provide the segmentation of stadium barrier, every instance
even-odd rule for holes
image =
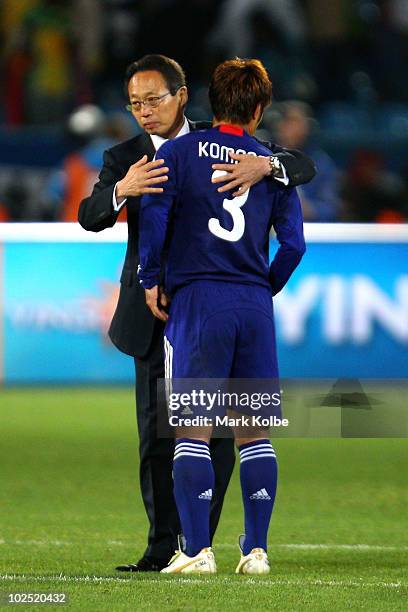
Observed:
[[[127,229],[125,224],[118,224],[112,229],[96,234],[84,231],[78,224],[0,224],[0,379],[3,384],[57,383],[130,383],[134,376],[133,360],[115,349],[106,335],[118,297],[120,272],[125,252]],[[406,378],[408,373],[408,225],[305,224],[307,251],[300,265],[286,287],[274,301],[281,375],[290,378]],[[271,256],[275,251],[278,243],[271,237]]]

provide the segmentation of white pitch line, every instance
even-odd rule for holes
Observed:
[[[67,576],[62,574],[58,575],[44,576],[5,574],[0,576],[0,581],[7,582],[26,582],[41,583],[48,582],[71,583],[93,583],[97,584],[110,583],[121,583],[133,581],[139,583],[157,584],[163,577],[151,578],[143,578],[135,580],[130,577],[123,578],[104,576]],[[264,578],[261,582],[276,586],[307,586],[340,587],[360,587],[367,588],[378,587],[394,589],[404,588],[408,588],[408,584],[403,584],[400,582],[388,582],[380,581],[374,582],[354,581],[316,580],[287,580],[268,578]],[[239,579],[227,576],[207,577],[203,577],[203,579],[194,578],[174,577],[172,576],[169,581],[183,584],[202,584],[214,582],[218,584],[223,583],[228,584],[232,584],[236,587],[246,587],[249,585],[259,588],[259,579],[245,578]],[[167,575],[163,580],[169,580]]]
[[[271,549],[276,548],[299,550],[338,550],[367,552],[374,551],[381,551],[385,552],[390,551],[401,552],[408,551],[408,546],[370,545],[372,544],[326,544],[322,543],[318,544],[306,543],[277,543],[270,546]],[[69,546],[77,546],[78,542],[74,541],[60,540],[23,540],[19,539],[13,540],[8,540],[0,539],[0,545],[35,546],[54,546],[58,547]],[[105,542],[105,546],[131,547],[135,547],[142,544],[138,542],[117,540],[109,540]],[[231,543],[216,543],[213,548],[222,549],[237,549],[239,545]],[[92,545],[93,543],[89,541],[84,544]],[[94,543],[100,545],[100,541]],[[81,545],[85,542],[81,540]]]

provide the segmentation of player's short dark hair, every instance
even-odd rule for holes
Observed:
[[[186,86],[186,79],[184,71],[180,65],[174,60],[161,54],[149,54],[151,55],[146,55],[140,59],[131,63],[127,68],[125,74],[124,86],[126,97],[128,94],[128,86],[131,79],[136,73],[146,71],[157,71],[162,75],[171,94],[174,95],[181,86]]]
[[[262,111],[270,104],[272,95],[272,84],[265,68],[259,60],[235,58],[222,63],[214,70],[209,89],[209,98],[213,113],[217,120],[226,120],[243,125],[249,123],[259,103]]]

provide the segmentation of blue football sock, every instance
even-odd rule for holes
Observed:
[[[214,484],[214,473],[208,444],[201,441],[186,438],[176,441],[173,467],[174,494],[184,537],[186,541],[185,553],[189,556],[195,556],[203,548],[210,546],[209,524],[210,506]]]
[[[276,456],[269,439],[262,439],[239,446],[240,458],[240,476],[245,518],[245,537],[243,545],[243,555],[249,554],[253,548],[262,548],[267,550],[267,534],[276,493],[277,481],[277,465]]]

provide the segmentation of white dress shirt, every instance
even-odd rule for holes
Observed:
[[[165,143],[168,139],[162,137],[158,135],[151,135],[150,137],[152,141],[154,147],[156,151]],[[126,202],[128,198],[126,198],[119,204],[117,203],[116,196],[116,183],[113,192],[112,204],[115,212],[119,212]],[[182,136],[190,132],[190,126],[188,122],[186,117],[184,117],[184,121],[183,125],[180,130],[175,137]]]

